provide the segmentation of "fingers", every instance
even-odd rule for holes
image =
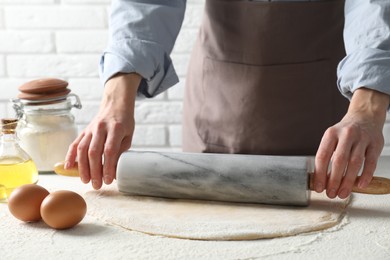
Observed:
[[[369,131],[363,131],[358,126],[352,125],[347,126],[343,125],[335,125],[326,131],[317,152],[315,162],[315,191],[322,192],[325,187],[328,198],[334,198],[337,196],[343,199],[349,196],[355,183],[360,170],[363,168],[361,176],[359,178],[358,184],[359,188],[366,188],[370,182],[373,176],[379,156],[383,147],[381,140],[382,138],[380,130],[372,135],[367,134]],[[326,172],[331,164],[331,169],[329,173]]]
[[[110,185],[115,178],[117,162],[121,153],[130,148],[134,128],[134,124],[124,127],[122,123],[109,123],[96,120],[70,145],[66,159],[70,164],[74,164],[76,157],[78,158],[78,167],[81,180],[85,183],[92,182],[93,189],[101,189],[103,182]]]
[[[358,144],[358,145],[352,148],[352,151],[347,164],[345,174],[342,180],[341,184],[338,189],[338,198],[339,196],[342,200],[343,199],[347,198],[351,192],[353,186],[355,182],[357,176],[362,166],[364,161],[364,157],[366,146],[364,145]]]
[[[337,143],[336,133],[333,128],[329,128],[325,133],[322,139],[318,150],[315,159],[315,180],[314,180],[316,192],[320,193],[323,192],[326,187],[327,183],[327,177],[328,169],[334,150],[336,149]]]
[[[113,179],[115,178],[116,164],[119,157],[120,147],[121,141],[114,137],[118,136],[117,135],[117,131],[115,134],[115,130],[110,132],[110,133],[107,137],[106,143],[104,149],[104,164],[103,173],[104,181],[107,185],[108,184],[112,183]]]
[[[117,162],[121,153],[129,148],[131,143],[131,136],[123,139],[117,137],[123,136],[122,129],[121,131],[120,127],[114,126],[112,130],[108,134],[104,149],[104,156],[103,175],[104,183],[109,184],[115,179]],[[126,140],[130,139],[130,142],[126,141]],[[126,146],[125,150],[123,146]]]
[[[87,183],[91,180],[90,174],[89,161],[88,152],[91,140],[92,140],[92,133],[87,133],[79,143],[77,148],[78,164],[78,168],[80,176],[81,179],[83,183]]]
[[[377,165],[377,161],[380,155],[380,150],[376,149],[374,148],[376,147],[370,147],[367,151],[366,158],[365,158],[363,170],[360,178],[359,179],[358,187],[362,189],[366,188],[371,181],[375,171]]]
[[[335,151],[332,158],[332,164],[330,173],[326,189],[327,191],[327,196],[330,198],[334,198],[336,197],[345,172],[346,172],[350,157],[351,153],[351,149],[352,144],[349,138],[340,138],[339,142]]]
[[[82,132],[71,144],[68,149],[65,159],[65,166],[64,164],[65,169],[67,169],[73,167],[75,163],[77,155],[77,151],[78,145],[81,140],[84,136],[84,132]]]
[[[323,182],[327,178],[326,185],[326,193],[329,198],[334,198],[337,196],[344,198],[348,197],[351,191],[357,175],[363,163],[366,146],[366,143],[362,143],[359,132],[355,129],[351,127],[339,128],[337,126],[329,128],[325,134],[317,153],[319,158],[315,161],[319,163],[317,176],[319,182]],[[330,164],[331,166],[330,172],[327,176],[325,170],[326,172]]]
[[[105,144],[106,138],[106,133],[105,126],[100,123],[96,125],[95,130],[92,137],[88,151],[89,167],[89,171],[88,173],[91,179],[92,185],[94,189],[100,189],[102,185],[102,159],[103,149]]]
[[[362,189],[366,188],[370,183],[375,171],[377,165],[377,161],[380,155],[380,149],[376,149],[371,146],[367,146],[360,144],[354,148],[348,164],[348,167],[339,189],[338,195],[341,199],[345,199],[349,196],[356,181],[358,174],[363,166],[362,174],[359,178],[358,187]]]

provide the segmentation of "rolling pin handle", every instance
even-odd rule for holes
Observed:
[[[360,181],[360,175],[355,181],[354,186],[353,184],[352,192],[356,193],[369,194],[378,194],[376,195],[390,194],[390,179],[382,177],[373,177],[370,183],[366,188],[362,189],[358,187],[359,179]],[[309,186],[309,190],[315,191],[314,180],[314,173],[309,173],[309,182],[308,180]]]

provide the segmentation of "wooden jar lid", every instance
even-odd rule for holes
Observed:
[[[17,97],[20,99],[33,100],[41,100],[55,98],[64,96],[68,95],[71,91],[70,89],[66,88],[64,89],[59,90],[61,91],[46,93],[38,93],[40,94],[27,93],[23,92],[19,93]]]
[[[60,97],[64,96],[64,97],[70,93],[70,89],[67,88],[68,82],[60,79],[52,78],[44,78],[30,81],[25,83],[18,88],[22,92],[18,96],[19,99],[34,100],[41,100]]]
[[[50,78],[42,78],[44,79],[39,79],[30,81],[25,83],[18,88],[20,92],[36,94],[53,92],[57,92],[60,90],[67,88],[68,84],[69,83],[65,81],[60,79]]]

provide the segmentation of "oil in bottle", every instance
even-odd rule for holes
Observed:
[[[38,180],[38,172],[36,167],[30,156],[19,146],[15,130],[18,120],[16,119],[2,119],[1,122],[0,149],[0,202],[5,202],[13,190],[14,189],[24,184],[36,183]]]

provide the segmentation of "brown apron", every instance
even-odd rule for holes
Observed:
[[[338,62],[345,56],[342,34],[344,21],[344,0],[336,0],[305,2],[256,2],[245,0],[207,0],[203,22],[193,52],[188,72],[184,105],[183,130],[183,150],[190,152],[207,152],[288,155],[314,155],[326,129],[340,120],[345,113],[349,102],[340,94],[336,85],[336,70]]]

